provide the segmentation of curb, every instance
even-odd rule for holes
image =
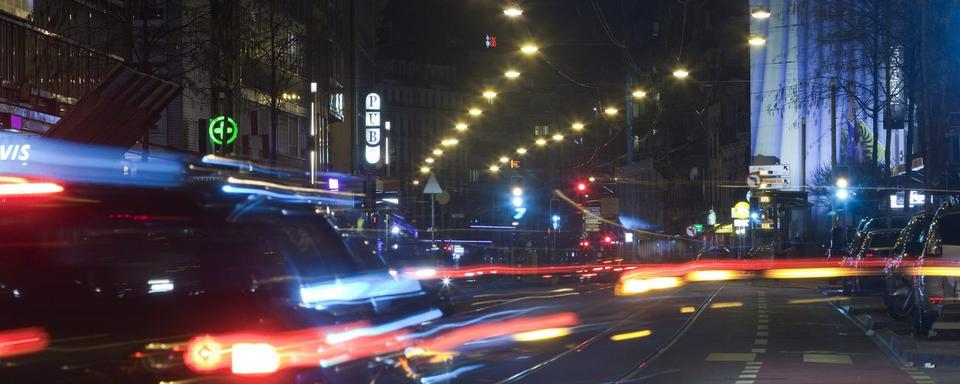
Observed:
[[[894,355],[902,364],[930,368],[960,367],[960,348],[957,348],[958,342],[952,341],[922,340],[917,339],[912,336],[900,335],[889,329],[876,329],[877,321],[869,314],[864,313],[852,315],[847,306],[838,306],[839,309],[845,312],[861,327],[866,330],[866,334],[872,338]]]

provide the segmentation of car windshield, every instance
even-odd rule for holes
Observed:
[[[960,60],[960,0],[0,0],[0,383],[232,384],[661,383],[789,384],[796,383],[960,383]]]

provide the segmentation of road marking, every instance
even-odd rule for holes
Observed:
[[[768,325],[766,325],[760,324],[762,325],[758,325],[757,328],[759,330],[766,330],[768,329]]]
[[[757,317],[762,318],[767,318],[769,314],[761,313],[757,315],[759,316]]]
[[[751,353],[710,353],[705,360],[708,361],[737,361],[746,362],[755,360],[757,354]]]
[[[737,381],[736,379],[735,384],[753,384],[758,376],[762,363],[761,361],[748,361],[743,368],[740,373]]]
[[[680,312],[683,313],[692,313],[696,311],[696,308],[692,306],[683,306],[685,307],[681,307]]]
[[[758,331],[756,334],[756,336],[760,336],[764,337],[769,335],[767,334],[770,332],[764,331]]]
[[[755,342],[755,344],[760,345],[765,345],[769,342],[768,341],[767,339],[756,339]]]
[[[770,321],[766,318],[760,318],[759,320],[758,318],[758,323],[765,324],[766,324]]]
[[[852,364],[852,360],[849,355],[835,354],[827,354],[807,353],[803,353],[803,362],[808,363],[817,363],[840,364]]]
[[[766,353],[766,348],[752,348],[751,351],[753,353]]]

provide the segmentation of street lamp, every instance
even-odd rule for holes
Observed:
[[[753,36],[748,39],[748,44],[752,46],[757,47],[765,45],[766,41],[765,37],[759,36]]]
[[[690,72],[683,68],[676,68],[672,73],[673,76],[678,79],[684,79],[688,77]]]
[[[478,108],[471,108],[468,110],[468,114],[475,117],[479,116],[482,114],[482,110]]]
[[[420,183],[420,181],[418,180],[413,180],[412,183],[414,185],[419,185]]]
[[[553,140],[559,142],[563,140],[564,138],[564,136],[562,134],[558,133],[556,135],[555,133],[552,137]]]
[[[498,160],[500,163],[505,164],[509,162],[509,157],[505,156],[501,156]]]
[[[430,168],[426,166],[422,166],[420,169],[420,172],[424,174],[430,173],[431,169]]]
[[[538,52],[539,48],[535,45],[531,43],[530,43],[521,47],[520,52],[526,55],[532,55]]]
[[[482,93],[482,96],[488,100],[488,101],[492,101],[497,95],[498,94],[494,91],[490,90],[487,90]]]
[[[443,150],[438,148],[439,149],[434,149],[432,152],[433,155],[438,156],[442,155],[444,153]]]
[[[543,146],[547,144],[547,140],[543,138],[538,138],[535,140],[535,144],[539,146]]]
[[[468,125],[466,123],[460,122],[455,125],[455,129],[459,131],[464,131],[468,129]]]
[[[502,11],[505,16],[513,18],[521,16],[523,14],[523,10],[516,6],[509,6]]]
[[[527,153],[527,149],[523,147],[520,147],[516,149],[516,153],[522,155],[526,154]]]
[[[588,179],[588,181],[592,183],[596,181],[596,178],[592,176],[591,175]]]
[[[605,114],[612,116],[616,115],[619,111],[616,107],[614,107],[610,106],[612,107],[607,107],[604,111]]]
[[[572,129],[576,131],[584,130],[585,126],[583,123],[580,122],[576,122],[572,124]]]
[[[489,168],[488,168],[491,173],[495,173],[500,171],[500,167],[498,165],[494,164],[492,165],[490,165]]]
[[[638,99],[643,98],[647,96],[647,92],[641,89],[637,89],[632,92],[632,95],[633,97]]]
[[[446,146],[454,146],[458,144],[459,140],[455,138],[448,138],[441,141],[441,145]]]
[[[770,10],[768,8],[764,7],[760,7],[754,8],[751,12],[751,16],[756,19],[767,19],[772,15]]]
[[[521,73],[515,70],[506,70],[508,71],[504,72],[504,76],[509,79],[515,79],[519,77]]]
[[[425,162],[428,164],[432,164],[436,161],[434,160],[436,159],[429,157],[425,159]]]

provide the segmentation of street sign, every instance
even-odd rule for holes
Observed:
[[[756,174],[761,177],[776,176],[789,176],[789,165],[785,164],[779,164],[777,165],[763,165],[755,166],[753,165],[749,166],[749,174]]]
[[[760,181],[759,189],[782,189],[790,187],[790,177],[773,177],[771,178],[762,178]]]
[[[757,174],[749,174],[747,177],[746,182],[748,187],[751,188],[758,188],[760,185],[761,181],[761,177]]]
[[[587,207],[584,216],[584,232],[599,232],[600,228],[601,220],[600,216],[601,214],[601,207]]]
[[[734,219],[733,222],[733,226],[736,227],[747,227],[749,224],[749,220],[743,219]]]
[[[695,226],[691,225],[686,228],[686,232],[687,236],[692,237],[696,236],[697,232],[697,230]]]
[[[436,195],[436,202],[441,205],[446,205],[450,200],[450,194],[446,191],[442,191],[442,192]]]
[[[435,176],[432,173],[424,189],[423,194],[439,194],[443,192]]]
[[[723,225],[717,226],[714,232],[714,233],[719,234],[728,234],[733,233],[733,228],[732,224],[725,224]]]

